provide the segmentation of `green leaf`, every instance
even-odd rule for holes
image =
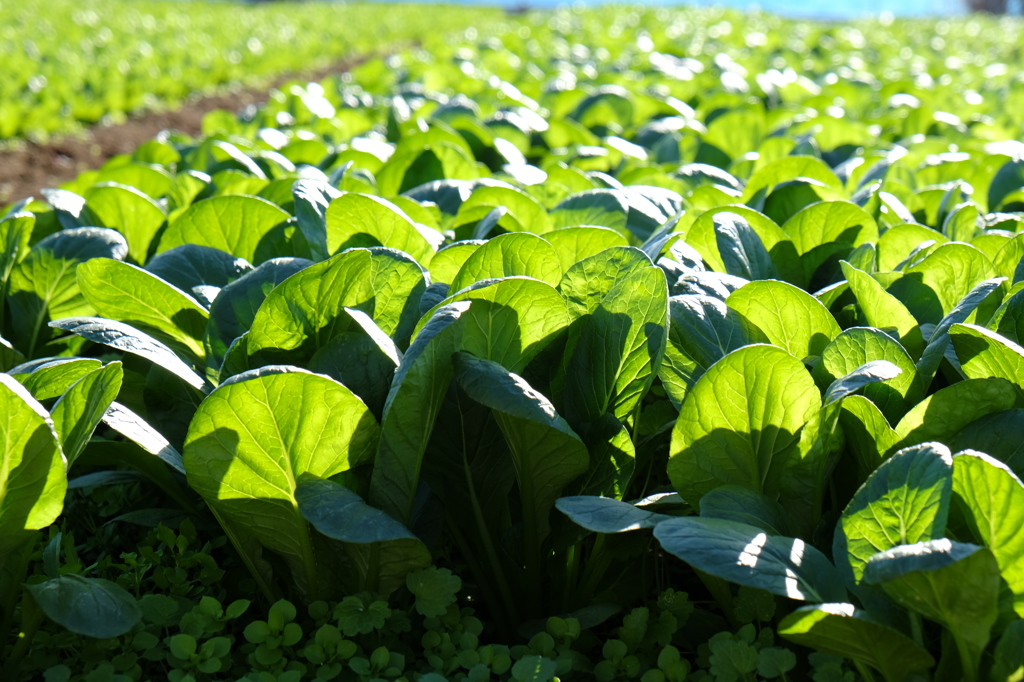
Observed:
[[[1019,392],[1024,392],[1024,349],[1000,334],[972,324],[953,324],[948,332],[962,370],[968,377],[975,378],[997,377],[1009,381],[1016,386]]]
[[[918,383],[917,389],[921,392],[925,391],[933,378],[944,356],[949,344],[949,332],[953,325],[965,322],[987,297],[998,290],[1003,280],[999,278],[994,278],[980,283],[971,290],[940,322],[932,333],[917,365]]]
[[[373,293],[373,306],[371,316],[374,323],[402,349],[408,346],[411,334],[420,318],[419,303],[426,288],[427,278],[423,268],[405,253],[391,249],[377,247],[370,249],[370,282]]]
[[[600,496],[583,495],[558,498],[555,504],[556,508],[581,527],[594,532],[603,533],[619,533],[655,527],[659,523],[672,517],[663,514],[647,511],[632,504],[614,499]]]
[[[29,245],[36,219],[34,214],[27,212],[17,212],[0,217],[0,329],[2,329],[4,312],[9,279],[13,269],[29,252]]]
[[[415,605],[417,612],[428,618],[439,618],[447,612],[449,606],[455,603],[457,595],[462,586],[462,580],[448,569],[430,566],[409,575],[406,580],[406,585],[415,598]]]
[[[443,300],[422,317],[416,335],[440,308],[460,301],[469,301],[473,303],[467,313],[462,348],[478,357],[496,362],[513,372],[519,372],[565,328],[569,322],[565,302],[555,289],[546,283],[527,277],[516,276],[493,280],[484,280]]]
[[[1005,198],[1024,188],[1024,159],[1014,159],[1006,162],[996,173],[989,186],[988,195],[988,205],[990,212],[998,209]]]
[[[842,201],[824,201],[804,208],[790,218],[782,227],[793,241],[796,252],[800,255],[803,268],[804,281],[811,282],[816,271],[822,266],[829,263],[834,266],[839,258],[848,258],[851,251],[860,244],[878,242],[878,229],[875,220],[863,209],[852,202]]]
[[[79,379],[102,366],[101,361],[95,359],[79,358],[45,358],[40,364],[34,365],[28,373],[10,372],[33,396],[37,401],[48,401],[58,398]]]
[[[207,386],[207,382],[169,348],[150,336],[130,326],[113,320],[89,317],[77,317],[58,320],[51,323],[52,327],[64,330],[80,336],[95,343],[106,345],[119,350],[139,356],[177,376],[197,390],[204,390]]]
[[[210,318],[205,338],[208,367],[221,365],[233,341],[249,331],[259,309],[271,291],[283,281],[312,264],[309,260],[294,258],[278,258],[269,260],[222,288],[210,308]]]
[[[317,261],[326,260],[331,252],[328,247],[326,212],[331,202],[343,194],[324,180],[302,179],[296,181],[291,188],[294,201],[294,209],[299,229],[309,246],[313,259]]]
[[[103,182],[87,190],[84,195],[88,209],[98,220],[96,226],[117,229],[126,239],[129,250],[129,256],[137,263],[142,264],[146,262],[151,243],[161,226],[165,223],[167,216],[163,208],[153,199],[134,187],[114,182]]]
[[[451,356],[462,346],[462,325],[457,323],[472,306],[467,301],[439,308],[415,338],[395,373],[381,419],[381,435],[370,485],[369,501],[400,522],[408,523],[418,487],[423,457],[452,376]]]
[[[342,485],[306,472],[299,476],[295,493],[300,513],[319,531],[329,537],[346,542],[361,544],[399,540],[416,540],[415,536],[402,524],[380,510],[370,506],[358,495]]]
[[[181,290],[190,293],[194,287],[201,285],[224,287],[251,271],[253,266],[245,260],[211,247],[192,244],[186,244],[161,253],[147,263],[146,270]]]
[[[303,364],[335,337],[351,328],[352,320],[343,310],[347,307],[371,310],[373,296],[370,251],[363,249],[354,249],[310,266],[291,276],[270,292],[255,315],[247,339],[247,350],[251,367],[272,364]]]
[[[463,352],[453,358],[454,378],[470,398],[490,409],[509,446],[518,485],[522,511],[524,539],[527,545],[527,562],[539,570],[543,544],[550,531],[548,516],[564,486],[588,470],[589,454],[582,440],[557,413],[553,405],[519,376],[506,370],[498,364]]]
[[[592,189],[571,195],[558,204],[550,213],[554,229],[567,227],[584,226],[593,226],[610,228],[632,241],[632,237],[627,227],[628,203],[621,193],[608,189]]]
[[[144,451],[159,458],[181,474],[185,473],[181,454],[157,431],[144,420],[125,406],[115,401],[111,403],[102,419],[105,424],[115,431],[136,444]]]
[[[743,216],[728,212],[720,212],[713,215],[713,225],[717,246],[727,273],[750,280],[778,279],[778,273],[763,242]]]
[[[913,407],[895,428],[903,447],[929,441],[951,443],[955,435],[971,422],[985,415],[1012,408],[1017,397],[1013,385],[1003,379],[985,378],[964,380],[937,391]]]
[[[700,498],[700,517],[729,520],[757,527],[772,535],[789,536],[793,534],[790,515],[779,503],[766,496],[744,487],[733,485],[722,485]]]
[[[768,343],[768,338],[760,330],[734,310],[718,299],[709,296],[693,294],[670,297],[669,302],[670,325],[669,342],[704,371],[727,354],[744,346],[756,343]]]
[[[979,283],[996,275],[992,262],[978,248],[962,243],[949,243],[941,246],[922,260],[906,270],[904,276],[888,287],[888,293],[900,300],[920,323],[937,323],[948,313]]]
[[[173,220],[161,237],[157,251],[161,253],[178,246],[191,243],[215,248],[258,265],[263,259],[257,259],[258,250],[262,242],[272,239],[272,230],[290,218],[289,214],[270,202],[253,196],[235,195],[221,195],[196,202]]]
[[[79,266],[77,273],[78,283],[84,297],[96,310],[99,316],[123,322],[149,334],[172,348],[185,351],[190,359],[201,365],[205,356],[203,338],[209,317],[207,311],[192,297],[147,271],[126,263],[110,259],[95,258]]]
[[[712,366],[697,382],[686,398],[673,431],[668,472],[675,489],[691,504],[698,504],[702,496],[720,485],[735,484],[772,497],[778,494],[780,478],[795,452],[799,431],[821,407],[818,390],[801,362],[782,349],[767,345],[751,345],[734,351]]]
[[[542,206],[532,197],[519,189],[497,186],[481,186],[474,190],[470,197],[463,202],[453,223],[456,227],[468,224],[476,224],[495,208],[499,207],[507,209],[497,224],[509,232],[529,232],[535,234],[543,234],[550,230],[551,220]]]
[[[905,265],[909,254],[913,253],[917,248],[935,248],[939,245],[947,243],[947,238],[939,232],[919,224],[913,223],[895,225],[884,232],[878,242],[878,270],[882,272],[898,270]],[[918,257],[922,257],[926,252],[918,253]],[[930,246],[924,247],[925,243]]]
[[[715,219],[718,214],[725,212],[738,216],[750,227],[770,256],[775,269],[783,279],[801,284],[799,277],[802,275],[802,268],[792,242],[787,234],[780,229],[769,217],[747,206],[736,204],[728,204],[714,208],[700,215],[685,233],[685,241],[700,253],[708,269],[723,273],[728,271],[719,247],[715,225]]]
[[[77,315],[89,315],[95,311],[81,295],[76,276],[77,265],[94,258],[111,258],[122,260],[127,254],[127,246],[122,236],[114,230],[86,227],[59,231],[38,242],[31,250],[26,258],[13,269],[9,282],[8,297],[11,319],[20,321],[13,330],[12,340],[17,348],[27,357],[34,357],[38,348],[52,337],[47,325],[50,320]]]
[[[980,452],[967,451],[957,454],[953,459],[953,496],[964,515],[975,539],[990,549],[995,557],[1004,583],[1000,597],[1000,610],[1005,613],[1012,611],[1020,618],[1024,613],[1024,527],[1021,517],[1024,501],[1024,483],[1002,463]]]
[[[544,237],[554,248],[559,257],[562,272],[566,272],[572,265],[586,258],[596,255],[606,249],[619,246],[627,246],[628,241],[622,234],[614,230],[602,227],[590,226],[586,227],[566,227],[546,233]]]
[[[842,429],[848,449],[854,456],[860,476],[857,480],[865,480],[882,462],[890,451],[896,448],[900,440],[899,436],[890,426],[888,422],[876,405],[863,396],[853,395],[843,400],[839,416],[839,424]]]
[[[892,330],[912,358],[919,358],[924,349],[924,340],[917,321],[900,301],[884,289],[880,283],[867,273],[857,269],[843,260],[840,265],[850,287],[856,297],[859,311],[869,325],[884,331]]]
[[[944,538],[908,545],[898,546],[875,555],[866,564],[863,580],[869,584],[878,584],[899,604],[941,624],[951,632],[958,646],[965,677],[977,679],[982,654],[989,641],[991,630],[998,617],[997,605],[1000,582],[999,568],[991,551],[973,544],[954,542]]]
[[[815,602],[839,601],[846,598],[846,592],[834,567],[820,551],[799,539],[770,535],[757,527],[726,520],[694,517],[681,517],[663,521],[654,528],[654,535],[665,550],[702,571],[738,584],[765,590],[791,599]]]
[[[321,588],[314,545],[307,523],[300,513],[296,496],[297,480],[305,472],[325,479],[372,460],[381,428],[363,403],[342,385],[326,377],[293,368],[282,373],[262,374],[258,371],[235,376],[213,392],[201,403],[190,425],[182,454],[189,483],[220,516],[243,527],[267,548],[281,555],[290,566],[302,590],[316,595]]]
[[[485,244],[486,240],[465,240],[455,242],[443,247],[435,253],[430,262],[429,271],[432,283],[451,283],[464,264],[475,251]]]
[[[123,374],[121,362],[112,362],[102,368],[89,373],[73,384],[56,403],[52,410],[52,417],[69,469],[84,450],[97,426],[100,422],[121,388]]]
[[[299,476],[295,494],[300,514],[319,532],[333,539],[359,546],[349,549],[362,575],[361,584],[387,595],[402,584],[410,573],[429,566],[431,561],[430,553],[424,544],[403,525],[382,511],[367,504],[360,496],[339,484],[305,472]]]
[[[840,571],[849,585],[861,583],[868,560],[877,553],[900,545],[941,538],[945,530],[952,486],[952,459],[948,449],[938,443],[926,443],[901,450],[881,464],[857,492],[845,509],[837,525],[833,545],[833,556]]]
[[[842,330],[824,305],[811,295],[792,285],[784,282],[770,280],[749,283],[731,294],[725,302],[729,307],[763,332],[770,342],[784,349],[796,357],[801,359],[819,357],[826,347]]]
[[[4,436],[0,442],[0,557],[15,549],[25,538],[25,531],[44,528],[54,522],[63,509],[66,488],[65,463],[53,425],[45,409],[19,384],[10,375],[0,374],[0,424]]]
[[[1024,621],[1016,620],[1008,625],[999,640],[993,653],[993,664],[990,675],[991,682],[1011,682],[1020,678],[1024,671]]]
[[[583,260],[566,273],[562,286],[569,300],[577,300],[570,310],[578,316],[584,304],[589,314],[577,320],[571,329],[564,356],[564,386],[563,401],[566,418],[575,425],[593,424],[609,412],[624,424],[651,386],[660,366],[667,342],[668,308],[668,293],[663,271],[658,267],[626,265],[627,272],[608,289],[600,276],[592,280],[596,296],[566,286]],[[611,268],[625,261],[606,261]],[[601,253],[595,259],[603,259]],[[585,265],[580,272],[586,273]]]
[[[73,573],[40,583],[25,585],[32,597],[48,617],[71,632],[99,639],[108,639],[121,636],[131,630],[142,619],[142,612],[133,596],[115,583],[103,579],[87,578]]]
[[[442,240],[440,233],[416,224],[398,207],[386,200],[373,196],[354,193],[347,193],[331,202],[326,212],[327,246],[329,253],[334,254],[341,250],[356,247],[384,246],[406,252],[419,263],[428,263]]]
[[[895,365],[901,371],[889,380],[865,386],[863,395],[880,409],[888,421],[895,422],[907,411],[907,396],[914,384],[916,369],[911,357],[895,339],[877,329],[864,327],[854,327],[843,331],[822,351],[821,358],[811,373],[819,387],[826,388],[829,384],[866,363],[879,360],[885,360]]]
[[[528,233],[509,233],[491,239],[471,254],[458,272],[450,281],[451,292],[457,292],[481,280],[520,275],[538,279],[554,286],[558,284],[562,274],[558,257],[553,247],[543,239]]]
[[[802,607],[783,618],[778,627],[779,634],[789,640],[825,653],[841,656],[873,667],[880,671],[887,682],[902,682],[914,675],[924,673],[935,665],[935,660],[924,648],[898,630],[872,619],[869,614],[847,603],[831,603]]]

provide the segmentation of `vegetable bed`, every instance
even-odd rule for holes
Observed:
[[[827,26],[731,12],[615,9],[530,14],[360,65],[349,74],[275,91],[261,110],[210,115],[198,140],[167,133],[67,185],[0,211],[0,448],[0,621],[4,680],[489,680],[817,680],[1016,680],[1024,668],[1024,489],[1019,437],[1024,426],[1024,234],[1024,82],[1014,68],[1022,24],[1003,19]]]

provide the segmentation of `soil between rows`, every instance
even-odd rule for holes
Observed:
[[[95,126],[75,135],[71,135],[41,144],[26,141],[0,152],[0,207],[29,196],[39,197],[40,189],[57,186],[73,179],[82,172],[100,167],[113,156],[130,153],[163,130],[174,130],[190,136],[199,135],[203,117],[209,112],[220,109],[238,111],[251,104],[266,102],[269,89],[292,80],[320,80],[330,75],[343,72],[369,57],[340,58],[328,67],[310,71],[293,72],[276,78],[267,86],[260,88],[233,88],[211,96],[191,98],[178,108],[134,114],[121,124]]]

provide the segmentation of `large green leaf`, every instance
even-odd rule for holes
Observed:
[[[318,261],[327,259],[331,253],[328,247],[326,213],[330,202],[343,194],[324,180],[302,179],[295,182],[292,187],[292,193],[298,226],[309,246],[312,258]]]
[[[372,312],[368,313],[376,325],[402,349],[408,346],[411,335],[420,316],[419,304],[426,288],[427,276],[420,264],[403,252],[388,248],[375,247],[370,249],[370,283],[373,294]]]
[[[153,199],[134,187],[112,182],[105,182],[89,188],[84,195],[87,207],[98,220],[96,226],[116,229],[124,236],[128,244],[129,256],[137,263],[142,264],[146,262],[152,241],[167,218],[165,210]]]
[[[822,266],[830,263],[834,268],[839,258],[846,258],[855,247],[867,242],[876,242],[878,238],[878,229],[874,219],[862,208],[853,203],[845,201],[827,201],[810,205],[792,216],[782,227],[793,241],[795,249],[801,257],[804,281],[811,282],[814,274]]]
[[[73,384],[56,403],[52,410],[52,417],[69,469],[87,445],[95,429],[116,397],[121,387],[123,372],[120,362],[112,362],[102,368],[89,373]]]
[[[269,364],[303,364],[335,337],[349,329],[352,323],[344,308],[351,307],[371,311],[373,296],[370,252],[365,249],[353,249],[308,267],[289,277],[269,293],[254,317],[247,340],[247,349],[252,367]]]
[[[714,208],[700,215],[685,232],[685,241],[700,253],[709,269],[719,272],[727,272],[726,265],[719,248],[718,234],[715,229],[715,219],[718,214],[726,212],[740,217],[756,235],[763,247],[768,253],[775,269],[783,279],[801,284],[802,269],[794,246],[788,235],[784,232],[767,216],[749,207],[738,204],[729,204]]]
[[[95,343],[104,345],[145,358],[155,365],[178,377],[197,390],[206,390],[207,382],[168,347],[147,334],[128,325],[112,320],[90,317],[64,318],[51,323],[52,327],[64,330],[80,336]]]
[[[136,599],[127,591],[115,583],[103,579],[87,578],[74,573],[27,586],[32,597],[47,616],[71,632],[99,639],[109,639],[121,636],[129,631],[142,619],[143,613]]]
[[[144,269],[185,292],[191,292],[193,287],[201,285],[223,287],[253,270],[252,265],[245,260],[211,247],[192,244],[186,244],[161,253],[148,262]]]
[[[219,366],[233,341],[248,331],[259,309],[271,291],[283,281],[312,264],[309,260],[294,258],[279,258],[269,260],[222,288],[210,308],[210,319],[205,339],[208,366]]]
[[[541,234],[550,231],[551,219],[541,205],[533,198],[521,190],[512,188],[496,186],[483,186],[474,190],[468,199],[462,203],[454,222],[455,226],[477,223],[495,208],[500,207],[507,210],[497,224],[510,232],[530,232],[536,234]]]
[[[418,487],[423,457],[452,376],[451,356],[462,346],[463,325],[459,321],[477,302],[459,302],[438,309],[420,331],[404,356],[394,376],[381,421],[381,436],[371,480],[370,501],[400,522],[408,523]]]
[[[609,412],[621,422],[626,422],[653,382],[665,351],[668,319],[668,293],[663,270],[649,265],[623,277],[602,297],[588,300],[588,308],[596,303],[589,314],[574,323],[566,349],[563,402],[566,418],[574,425],[592,424]]]
[[[538,279],[554,286],[558,284],[562,274],[558,257],[553,247],[543,239],[528,233],[509,233],[491,239],[471,254],[451,281],[450,286],[452,292],[457,292],[481,280],[520,275]]]
[[[206,310],[191,296],[143,269],[113,259],[95,258],[80,265],[77,271],[78,283],[83,295],[100,316],[119,321],[140,329],[180,352],[184,350],[193,361],[202,366],[205,355],[203,339],[209,316]]]
[[[727,354],[744,346],[756,343],[768,343],[768,337],[747,319],[718,299],[706,295],[692,294],[670,297],[669,302],[670,325],[669,342],[704,371]]]
[[[443,300],[420,319],[416,336],[437,310],[452,303],[467,301],[474,302],[467,313],[462,348],[478,357],[496,362],[513,372],[521,372],[533,357],[546,347],[569,322],[565,302],[555,289],[546,283],[527,277],[516,276],[493,280],[484,280]]]
[[[923,647],[898,630],[872,619],[869,614],[847,603],[830,603],[799,608],[779,622],[778,630],[780,635],[796,643],[822,652],[845,657],[878,669],[887,682],[902,682],[914,675],[923,673],[935,665],[935,660]]]
[[[713,215],[713,226],[717,247],[727,273],[749,280],[777,279],[779,275],[762,240],[746,220],[742,216],[728,212],[720,212]]]
[[[47,237],[36,244],[25,259],[13,269],[9,283],[9,307],[12,320],[18,320],[11,338],[17,348],[30,358],[35,356],[37,349],[52,336],[47,324],[50,320],[77,315],[90,315],[94,310],[81,295],[75,273],[79,264],[94,258],[112,258],[120,260],[127,256],[128,248],[123,237],[112,229],[83,227],[62,230]]]
[[[341,250],[353,247],[385,246],[406,252],[420,263],[427,264],[442,240],[440,233],[417,225],[399,208],[390,202],[378,197],[354,193],[346,193],[331,202],[326,211],[327,249],[331,255]]]
[[[792,285],[784,282],[770,280],[752,282],[732,293],[726,301],[727,305],[763,332],[770,342],[786,350],[797,358],[814,358],[821,355],[825,348],[842,331],[826,307],[811,295]]]
[[[548,518],[556,499],[567,484],[588,470],[590,456],[583,442],[547,399],[520,377],[497,364],[463,352],[456,355],[453,362],[455,380],[471,399],[490,409],[508,445],[516,475],[522,512],[524,538],[528,568],[538,580],[543,553],[542,547],[550,531]]]
[[[843,260],[840,265],[850,287],[857,300],[857,306],[865,321],[871,326],[890,333],[899,339],[912,358],[919,358],[924,349],[924,340],[918,322],[906,307],[896,298],[885,290],[879,282],[867,273],[854,267]]]
[[[859,476],[858,481],[866,479],[898,444],[900,439],[876,405],[863,396],[854,395],[844,399],[839,416],[839,424],[842,429],[848,450],[855,459]]]
[[[901,545],[940,538],[946,529],[952,485],[952,459],[948,448],[936,443],[926,443],[901,450],[881,464],[857,492],[845,509],[836,527],[832,555],[849,585],[860,583],[868,560],[877,553]]]
[[[607,189],[593,189],[574,194],[559,203],[550,213],[554,228],[581,226],[594,226],[611,228],[631,240],[631,235],[627,227],[627,218],[629,206],[624,196],[619,192]]]
[[[953,459],[953,498],[961,509],[976,540],[990,549],[995,556],[1004,584],[1000,598],[1000,609],[1004,612],[1014,611],[1018,617],[1024,616],[1024,513],[1024,484],[1002,463],[982,453],[968,451],[957,454]]]
[[[799,539],[770,535],[757,527],[728,520],[693,517],[681,517],[663,521],[655,526],[654,535],[665,550],[702,571],[738,584],[765,590],[791,599],[814,602],[843,601],[846,597],[846,591],[834,567],[820,551]]]
[[[36,220],[34,214],[24,211],[18,211],[0,217],[0,332],[3,332],[5,312],[9,278],[13,269],[29,252],[30,241]]]
[[[866,564],[863,580],[869,584],[880,584],[887,594],[903,606],[941,624],[952,633],[957,644],[966,679],[977,679],[981,659],[998,616],[997,605],[1000,581],[999,567],[991,551],[973,544],[955,542],[944,538],[908,545],[901,545],[875,555]]]
[[[1024,393],[1024,349],[1000,334],[972,324],[954,324],[950,329],[949,334],[962,370],[968,377],[975,378],[997,377],[1012,382],[1020,392]]]
[[[821,407],[819,392],[802,363],[784,350],[770,345],[751,345],[732,352],[713,365],[697,382],[687,396],[673,430],[668,473],[674,487],[690,504],[698,504],[701,497],[721,484],[737,484],[772,497],[778,494],[780,478],[794,455],[799,431]]]
[[[913,407],[898,424],[895,429],[903,447],[929,441],[951,443],[955,435],[969,423],[985,415],[1014,407],[1016,392],[1012,384],[1000,378],[969,379],[955,383],[934,393]]]
[[[623,501],[599,496],[570,496],[559,498],[556,502],[555,507],[578,525],[590,531],[601,533],[618,533],[653,528],[659,523],[673,517],[667,515],[645,510]]]
[[[13,550],[25,539],[26,531],[44,528],[54,522],[62,511],[67,484],[64,460],[53,424],[44,408],[16,381],[8,375],[0,373],[0,459],[0,557]]]
[[[325,536],[350,544],[349,551],[361,570],[361,588],[374,590],[386,595],[405,583],[406,576],[413,571],[428,567],[431,562],[430,554],[425,545],[403,525],[382,511],[369,505],[357,494],[337,483],[304,472],[298,479],[296,493],[300,514]]]
[[[322,588],[314,542],[309,527],[299,511],[296,493],[298,478],[306,472],[325,479],[372,460],[381,429],[365,405],[344,386],[328,378],[296,369],[280,373],[252,372],[235,376],[208,396],[199,407],[191,423],[182,453],[189,485],[201,495],[219,516],[243,527],[264,546],[284,557],[302,589],[316,595]]]
[[[562,271],[566,272],[574,264],[584,259],[597,254],[606,249],[618,246],[626,246],[628,243],[626,238],[618,232],[609,228],[592,226],[566,227],[546,233],[544,237],[555,249],[559,257]]]
[[[887,288],[888,293],[900,300],[920,323],[937,323],[948,313],[978,284],[996,274],[991,262],[978,248],[962,243],[949,243],[941,246],[922,260],[908,268],[903,276]]]
[[[842,332],[822,351],[821,360],[815,365],[812,375],[820,388],[824,389],[832,382],[868,362],[878,360],[883,360],[894,363],[901,371],[894,379],[883,383],[875,383],[864,388],[864,396],[873,402],[882,412],[890,423],[898,421],[906,411],[906,398],[914,384],[916,371],[914,363],[903,347],[893,338],[877,329],[865,327],[853,327]]]
[[[89,358],[44,358],[36,364],[29,363],[8,373],[12,375],[39,401],[49,401],[58,398],[79,379],[102,366],[102,361]]]
[[[270,202],[253,196],[235,195],[221,195],[196,202],[173,220],[161,237],[157,251],[161,253],[178,246],[191,243],[215,248],[256,264],[267,259],[256,259],[262,242],[273,238],[273,230],[290,217],[288,213]]]
[[[988,454],[1006,465],[1019,477],[1024,475],[1024,440],[1016,439],[1016,434],[1024,431],[1024,409],[1010,409],[989,414],[973,421],[962,429],[955,437],[950,446],[952,450],[957,452],[970,449]]]

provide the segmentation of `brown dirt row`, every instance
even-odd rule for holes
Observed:
[[[211,96],[193,98],[176,109],[146,112],[132,115],[122,124],[91,127],[79,134],[52,140],[42,144],[25,142],[0,152],[0,206],[30,196],[39,196],[40,189],[57,186],[74,178],[81,172],[99,167],[113,156],[130,153],[163,130],[175,130],[191,136],[200,134],[202,118],[209,112],[220,109],[238,111],[251,104],[266,102],[268,89],[294,79],[319,80],[329,75],[344,72],[367,57],[342,59],[325,68],[280,76],[265,88],[236,88]]]

